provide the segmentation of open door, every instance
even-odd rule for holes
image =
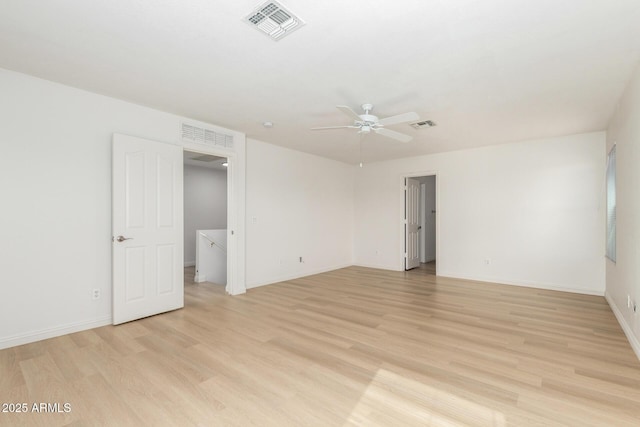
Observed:
[[[419,232],[420,228],[419,217],[420,185],[419,180],[411,178],[406,178],[405,193],[405,270],[409,270],[418,267],[420,263],[419,254]]]
[[[182,147],[128,136],[115,134],[113,138],[112,187],[113,225],[112,261],[113,265],[113,325],[184,307],[183,244],[183,151]]]
[[[434,175],[428,177],[424,186],[424,197],[422,203],[425,213],[424,233],[425,239],[425,245],[424,249],[425,253],[425,257],[424,262],[431,262],[436,260],[436,176]]]

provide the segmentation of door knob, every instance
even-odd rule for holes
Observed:
[[[121,235],[119,236],[118,236],[114,239],[118,242],[122,242],[126,240],[130,240],[134,238],[127,238]]]

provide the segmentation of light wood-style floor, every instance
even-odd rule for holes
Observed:
[[[224,426],[462,425],[495,426],[563,425],[578,426],[640,426],[640,365],[604,298],[434,277],[432,265],[408,272],[393,272],[354,267],[251,290],[244,296],[228,297],[220,285],[187,283],[185,309],[122,325],[105,327],[0,351],[0,403],[70,403],[71,413],[0,414],[0,425],[4,425]]]

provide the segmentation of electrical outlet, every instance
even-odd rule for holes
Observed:
[[[487,258],[487,259],[484,260],[484,264],[486,265],[490,265],[491,264],[491,260]]]
[[[100,297],[100,289],[96,289],[98,288],[94,289],[93,290],[92,295],[92,299],[95,300],[99,299]]]

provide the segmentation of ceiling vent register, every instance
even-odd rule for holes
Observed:
[[[264,33],[276,41],[280,39],[303,26],[304,22],[299,18],[285,8],[279,3],[275,1],[269,1],[255,8],[254,11],[245,18],[245,22]]]
[[[190,159],[196,161],[209,163],[215,161],[221,160],[221,157],[216,156],[212,155],[200,155],[202,156],[193,157]]]
[[[416,129],[420,129],[425,128],[432,127],[436,126],[436,123],[430,120],[423,120],[425,121],[414,122],[416,123],[412,123],[409,125]]]
[[[225,134],[213,130],[182,123],[181,136],[183,141],[204,144],[211,146],[214,146],[222,148],[233,149],[234,145],[233,136]]]

